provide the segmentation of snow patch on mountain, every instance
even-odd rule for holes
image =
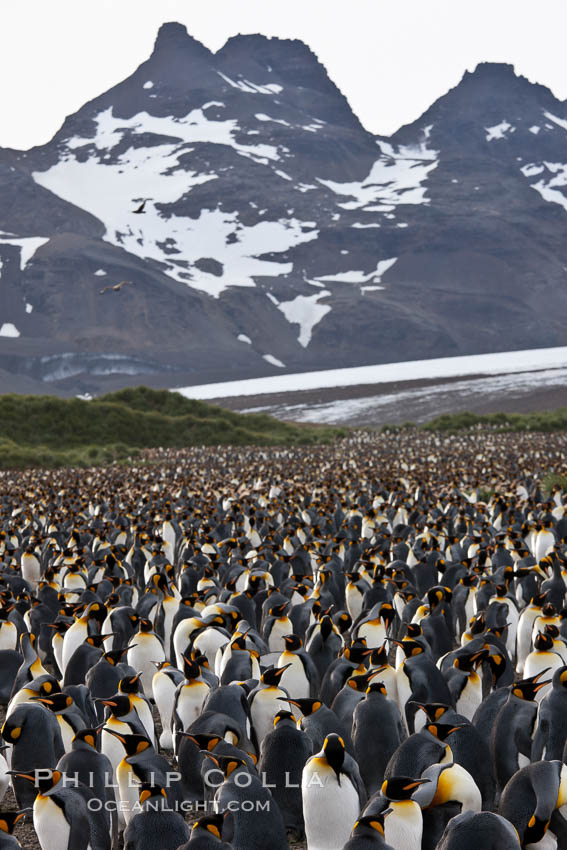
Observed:
[[[567,196],[564,192],[564,187],[567,187],[567,163],[555,163],[544,161],[543,164],[530,163],[524,166],[520,169],[522,173],[525,177],[533,177],[537,175],[546,175],[537,182],[530,184],[532,188],[538,192],[542,197],[546,201],[559,204],[567,211]]]
[[[382,276],[397,260],[397,258],[390,258],[378,262],[375,270],[368,273],[361,271],[349,271],[315,277],[315,280],[320,281],[352,283],[365,283],[371,280],[376,283],[380,282]]]
[[[271,354],[265,354],[262,358],[269,363],[279,368],[285,368],[285,364],[281,361]]]
[[[49,241],[49,237],[17,237],[7,233],[0,233],[0,244],[6,244],[15,246],[20,248],[20,268],[22,272],[35,254],[38,249]]]
[[[235,81],[218,70],[217,74],[232,87],[237,88],[244,92],[254,94],[263,94],[272,95],[277,94],[283,91],[283,87],[277,84],[271,83],[261,85],[253,83],[246,79],[239,80]]]
[[[278,309],[282,312],[290,324],[298,324],[300,328],[300,332],[298,337],[298,341],[304,348],[308,346],[311,340],[313,329],[323,318],[332,309],[330,305],[316,303],[321,299],[331,294],[328,290],[324,290],[313,295],[309,296],[300,295],[288,302],[282,302],[278,305]]]
[[[498,124],[491,127],[485,127],[486,133],[486,141],[491,141],[506,138],[506,134],[509,132],[514,132],[515,128],[510,123],[504,120]]]
[[[5,322],[0,327],[0,337],[12,338],[16,338],[20,336],[20,333],[13,323]]]
[[[193,187],[218,178],[216,172],[198,173],[187,169],[179,158],[192,150],[189,144],[203,142],[230,146],[240,154],[263,162],[279,158],[276,147],[270,145],[244,146],[235,142],[233,135],[239,127],[235,120],[209,121],[199,108],[182,118],[152,116],[144,112],[127,119],[115,118],[110,107],[96,117],[97,132],[93,138],[71,138],[58,163],[45,171],[32,173],[36,183],[91,213],[106,226],[105,240],[137,256],[163,263],[165,274],[218,297],[227,286],[255,286],[253,275],[276,276],[292,272],[292,264],[257,259],[261,254],[284,252],[295,245],[316,239],[319,231],[305,229],[315,225],[290,218],[262,222],[248,227],[241,226],[236,212],[225,213],[217,209],[202,209],[198,219],[166,213],[162,206],[181,200]],[[224,267],[221,275],[210,274],[193,266],[202,257],[213,257]],[[144,141],[149,133],[156,137],[177,138],[177,143],[149,145]],[[131,146],[113,158],[112,152],[126,137]],[[135,212],[143,197],[147,199],[143,215]],[[137,137],[144,133],[144,140],[134,147]],[[84,148],[80,157],[73,151]]]
[[[425,196],[426,189],[423,185],[430,171],[438,166],[438,152],[428,149],[425,144],[413,147],[400,147],[397,152],[389,143],[379,142],[383,156],[375,162],[366,178],[361,181],[343,183],[317,178],[318,182],[327,187],[337,194],[355,199],[341,202],[337,205],[347,210],[357,210],[389,212],[399,205],[408,204],[426,204],[430,202]]]
[[[549,112],[544,112],[545,117],[564,129],[567,130],[567,120],[558,117]]]

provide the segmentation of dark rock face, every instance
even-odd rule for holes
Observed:
[[[386,140],[367,133],[314,54],[302,42],[237,35],[214,55],[174,23],[161,26],[152,56],[128,78],[69,117],[49,144],[26,152],[0,149],[0,390],[17,385],[64,393],[97,392],[136,382],[170,386],[272,374],[280,370],[272,357],[296,371],[567,344],[567,108],[546,89],[517,76],[510,65],[481,64],[417,120]]]

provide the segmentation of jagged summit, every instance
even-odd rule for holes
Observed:
[[[161,25],[158,31],[152,56],[162,53],[164,51],[190,51],[204,58],[209,57],[213,55],[209,49],[188,33],[187,29],[184,25],[177,22],[168,22]]]
[[[567,249],[564,237],[567,212],[567,108],[546,89],[518,76],[511,65],[482,63],[414,122],[386,140],[366,132],[314,53],[303,42],[252,35],[234,36],[215,54],[190,36],[180,23],[161,26],[153,53],[133,74],[71,115],[50,143],[27,152],[0,151],[0,373],[21,377],[46,391],[89,392],[140,382],[168,386],[315,369],[567,344]],[[132,283],[116,292],[109,285],[124,280]]]

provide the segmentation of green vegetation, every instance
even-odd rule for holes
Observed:
[[[567,490],[567,475],[563,475],[559,473],[550,473],[545,476],[542,482],[542,487],[545,494],[549,497],[552,492],[554,487],[557,486],[563,491]]]
[[[421,425],[410,422],[406,422],[402,424],[384,424],[380,430],[387,432],[396,432],[415,428],[428,431],[453,432],[474,428],[488,428],[494,430],[509,432],[548,432],[567,431],[567,408],[559,408],[555,410],[524,413],[508,413],[478,414],[467,411],[453,414],[443,414]]]
[[[43,396],[0,395],[0,468],[76,466],[89,466],[116,461],[124,461],[138,454],[141,448],[179,448],[198,445],[262,445],[267,446],[313,444],[328,442],[346,434],[345,429],[300,425],[282,422],[266,415],[240,414],[198,401],[186,399],[177,393],[141,387],[105,395],[91,401]]]

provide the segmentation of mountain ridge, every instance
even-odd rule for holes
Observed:
[[[215,54],[190,36],[181,24],[162,25],[151,56],[130,75],[68,117],[49,143],[23,152],[0,148],[0,375],[12,375],[59,393],[100,392],[139,382],[169,386],[295,371],[565,344],[567,250],[563,238],[567,209],[566,108],[549,90],[517,75],[511,65],[482,63],[416,120],[388,138],[368,134],[316,55],[303,42],[252,35],[233,36]],[[133,279],[118,292],[111,286]],[[143,214],[135,212],[145,198]]]

